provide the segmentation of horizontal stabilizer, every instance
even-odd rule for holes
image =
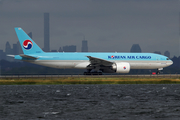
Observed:
[[[37,57],[29,56],[30,55],[21,54],[20,56],[24,58],[33,59],[39,59]]]
[[[6,55],[10,57],[15,57],[15,55]]]

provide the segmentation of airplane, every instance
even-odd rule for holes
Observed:
[[[157,74],[159,74],[161,69],[162,71],[164,67],[167,67],[173,64],[173,63],[168,57],[161,55],[153,53],[129,53],[107,52],[79,52],[81,53],[75,52],[44,52],[20,27],[16,27],[15,30],[21,46],[24,54],[16,55],[10,55],[8,56],[12,56],[16,59],[27,62],[40,65],[49,67],[62,69],[63,68],[84,69],[88,70],[83,74],[86,75],[98,74],[107,73],[129,73],[131,69],[157,69]]]

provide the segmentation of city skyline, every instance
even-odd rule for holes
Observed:
[[[44,13],[44,48],[40,48],[44,51],[47,52],[77,52],[76,47],[78,46],[74,45],[66,45],[62,47],[59,47],[59,50],[55,49],[50,49],[50,38],[49,34],[50,24],[49,26],[50,22],[49,13],[45,12],[47,13]],[[13,59],[9,57],[7,57],[4,55],[12,54],[14,55],[23,54],[22,50],[20,46],[19,42],[18,40],[17,44],[13,44],[13,46],[11,50],[11,46],[9,42],[7,40],[6,45],[5,51],[1,50],[0,51],[0,59],[5,59],[9,61],[13,61]],[[89,41],[85,40],[85,36],[83,36],[82,44],[81,48],[81,52],[88,52],[88,42]],[[133,44],[130,50],[130,52],[142,53],[140,52],[142,52],[141,48],[139,44]],[[165,51],[164,54],[165,56],[170,57],[170,53],[169,51]],[[27,34],[29,35],[29,36],[32,40],[32,32],[31,32]],[[154,53],[158,54],[162,54],[161,53],[160,51],[154,51]]]
[[[7,41],[5,47],[5,51],[4,51],[0,49],[0,61],[2,56],[3,56],[3,59],[5,57],[4,54],[6,55],[10,54],[9,55],[15,54],[13,55],[23,54],[22,50],[20,46],[19,41],[15,44],[12,44],[12,49],[11,47],[11,43],[10,45],[9,41]],[[76,47],[78,46],[72,45],[66,45],[62,47],[59,47],[59,49],[52,49],[49,51],[54,52],[77,52]],[[131,48],[130,47],[130,52],[134,52],[141,53],[142,51],[140,46],[138,45],[140,44],[133,44]],[[84,52],[88,52],[88,44],[87,45],[88,41],[86,40],[82,40],[82,47],[81,47],[82,49],[84,45],[84,49],[87,50],[87,51],[81,51]],[[164,54],[163,54],[159,51],[154,51],[153,53],[159,54],[164,55],[170,58],[170,53],[169,51],[165,51]],[[13,57],[7,57],[6,60],[11,61],[13,61],[13,59],[9,59]],[[30,32],[31,37],[32,39],[32,32]]]
[[[0,38],[1,42],[0,49],[5,50],[5,45],[8,40],[11,43],[16,43],[17,39],[14,29],[14,27],[22,27],[26,33],[33,32],[33,38],[42,49],[44,47],[43,28],[43,16],[46,12],[50,13],[50,48],[59,50],[59,46],[68,45],[73,45],[77,46],[77,52],[81,52],[81,41],[84,35],[88,40],[88,51],[95,52],[128,52],[132,45],[132,44],[137,43],[140,45],[143,52],[150,52],[159,51],[163,53],[168,50],[171,54],[171,57],[175,56],[179,56],[179,10],[178,1],[170,1],[166,0],[162,1],[120,1],[114,0],[110,1],[104,0],[90,0],[84,1],[80,0],[74,1],[70,0],[70,2],[53,0],[53,2],[49,0],[43,1],[30,1],[26,0],[22,1],[16,0],[12,1],[4,0],[0,2],[0,9],[1,21]]]

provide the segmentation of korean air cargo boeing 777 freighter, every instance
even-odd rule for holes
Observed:
[[[49,52],[45,52],[24,32],[22,28],[18,27],[15,30],[17,35],[24,54],[16,55],[13,57],[16,59],[36,64],[55,68],[72,68],[83,69],[87,69],[87,72],[83,73],[85,74],[91,74],[96,72],[90,72],[93,71],[100,71],[106,73],[129,73],[130,69],[157,69],[157,73],[165,67],[169,66],[174,63],[167,57],[162,55],[151,53],[110,53],[104,52],[99,53],[85,52],[81,53],[73,52],[59,52],[55,53]]]

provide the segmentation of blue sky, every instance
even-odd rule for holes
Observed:
[[[88,40],[89,51],[98,52],[116,52],[129,52],[132,45],[135,44],[139,44],[143,52],[150,52],[159,51],[163,54],[167,50],[171,53],[171,57],[180,55],[179,48],[179,1],[177,0],[105,0],[0,0],[0,41],[1,39],[0,49],[4,50],[6,42],[9,41],[11,45],[18,41],[13,27],[22,27],[24,31],[33,33],[33,40],[42,48],[44,47],[43,40],[43,12],[50,12],[50,49],[58,49],[63,46],[68,45],[77,45],[77,51],[80,52],[81,50],[81,44],[84,35],[87,41]]]

